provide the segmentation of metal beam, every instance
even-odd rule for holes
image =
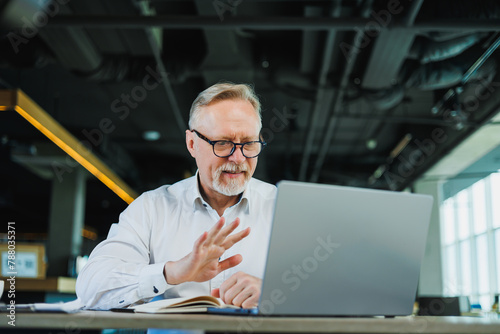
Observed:
[[[302,42],[300,58],[300,72],[305,73],[313,73],[315,69],[317,59],[316,58],[316,53],[310,51],[320,49],[319,45],[320,43],[320,34],[316,31],[303,31],[302,34]],[[321,7],[307,6],[304,10],[305,17],[321,17],[322,13]]]
[[[405,18],[398,23],[400,27],[396,28],[391,25],[384,27],[392,29],[382,32],[377,39],[363,82],[364,87],[369,86],[373,88],[378,88],[390,86],[391,81],[396,75],[399,70],[414,39],[415,35],[414,31],[404,30],[411,28],[424,0],[419,0],[412,3]],[[328,126],[311,178],[311,182],[317,182],[326,157],[340,119],[336,114],[341,110],[344,96],[354,64],[359,52],[351,52],[341,80],[340,88],[334,106],[333,113]],[[358,30],[354,39],[354,50],[359,50],[364,32],[360,30]],[[362,16],[367,17],[371,8],[371,1],[367,1],[362,12]]]
[[[317,182],[319,178],[319,175],[330,146],[334,134],[339,122],[338,116],[336,115],[341,109],[344,97],[354,65],[359,54],[359,52],[350,52],[347,56],[346,65],[345,65],[340,84],[335,100],[331,116],[324,135],[322,144],[311,175],[310,182]],[[359,50],[363,39],[364,31],[357,31],[354,37],[352,50]],[[372,7],[373,0],[367,0],[363,5],[361,12],[362,17],[368,16]]]
[[[463,32],[482,31],[492,31],[500,29],[500,19],[479,20],[475,19],[447,19],[422,21],[408,27],[405,21],[396,21],[389,27],[379,25],[375,18],[343,18],[321,17],[246,17],[242,16],[234,17],[227,16],[222,22],[218,16],[185,16],[179,15],[165,16],[113,16],[57,15],[50,19],[47,26],[54,27],[63,27],[76,26],[86,28],[102,28],[139,29],[149,27],[158,27],[174,29],[244,29],[267,30],[328,30],[333,29],[338,31],[367,30],[375,30],[380,31],[392,28],[398,28],[417,32],[458,30]]]
[[[312,152],[315,139],[322,131],[318,131],[317,127],[324,126],[326,120],[324,116],[326,114],[327,115],[334,96],[334,90],[331,88],[325,88],[330,70],[333,64],[333,55],[335,43],[335,38],[337,33],[334,29],[328,32],[328,33],[323,54],[322,64],[319,75],[318,89],[317,92],[312,117],[307,136],[303,155],[301,161],[301,166],[299,172],[299,180],[305,181],[309,163],[309,159]],[[337,1],[332,12],[332,16],[340,16],[341,5],[341,1]]]

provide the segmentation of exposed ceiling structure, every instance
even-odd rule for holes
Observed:
[[[190,105],[198,93],[211,84],[221,81],[244,82],[253,84],[263,104],[263,137],[270,143],[259,159],[256,177],[274,183],[282,179],[398,190],[406,188],[447,153],[495,115],[500,104],[497,46],[500,40],[500,1],[360,0],[356,1],[202,0],[177,1],[163,0],[58,0],[50,1],[12,0],[0,2],[1,31],[0,50],[0,89],[21,89],[78,138],[89,143],[92,150],[139,193],[167,183],[172,183],[196,171],[194,162],[185,149],[184,138]],[[27,221],[32,226],[46,226],[52,180],[55,176],[54,161],[66,162],[65,155],[15,112],[0,112],[0,207],[2,220],[14,219]],[[107,228],[126,205],[100,183],[89,179],[85,224]]]

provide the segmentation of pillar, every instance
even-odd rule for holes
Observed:
[[[48,243],[47,247],[48,263],[48,276],[67,276],[71,274],[72,268],[68,268],[68,264],[81,254],[82,238],[81,232],[84,224],[86,186],[86,178],[87,172],[79,166],[70,173],[65,173],[61,179],[54,178],[52,186],[52,194],[50,208]]]
[[[443,296],[443,283],[442,266],[441,247],[440,224],[440,205],[442,198],[442,181],[430,181],[424,180],[416,183],[415,188],[416,193],[432,195],[434,199],[433,207],[431,212],[431,216],[425,252],[421,268],[418,291],[419,296]]]

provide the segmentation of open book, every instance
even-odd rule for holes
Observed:
[[[208,308],[229,308],[240,309],[237,306],[225,304],[221,299],[211,296],[205,295],[201,296],[184,298],[173,298],[154,301],[152,302],[134,306],[130,306],[129,309],[133,309],[134,312],[143,313],[176,313],[199,312],[206,312]]]

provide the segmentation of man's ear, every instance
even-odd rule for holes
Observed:
[[[195,153],[195,149],[194,144],[195,146],[193,132],[189,130],[186,130],[186,142],[187,148],[192,157],[195,158],[196,154]]]

